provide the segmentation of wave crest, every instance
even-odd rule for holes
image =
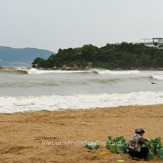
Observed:
[[[153,75],[152,78],[158,80],[163,80],[163,75]]]
[[[93,71],[99,74],[104,74],[117,75],[122,75],[135,74],[139,73],[139,71],[137,70],[112,70],[98,69],[94,69]]]

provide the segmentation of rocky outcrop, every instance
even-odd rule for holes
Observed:
[[[79,69],[78,65],[71,66],[67,66],[65,65],[61,68],[64,70],[79,70]]]

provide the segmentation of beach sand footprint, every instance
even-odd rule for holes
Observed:
[[[10,147],[5,150],[4,153],[9,154],[20,154],[22,150],[32,149],[34,147],[30,146],[12,146],[14,147]]]

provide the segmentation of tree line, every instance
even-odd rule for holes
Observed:
[[[33,62],[32,63],[32,67],[43,68],[61,68],[66,65],[67,66],[71,67],[75,65],[77,65],[80,69],[84,69],[88,64],[89,63],[91,63],[93,68],[117,69],[147,69],[152,68],[156,69],[159,68],[163,68],[163,50],[155,47],[148,47],[141,43],[139,44],[135,43],[131,43],[123,42],[122,43],[112,44],[106,44],[105,46],[98,48],[98,47],[91,44],[85,45],[81,47],[77,48],[59,49],[57,53],[58,54],[53,54],[47,59],[39,58],[35,58]]]

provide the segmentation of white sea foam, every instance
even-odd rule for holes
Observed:
[[[134,93],[122,94],[115,94],[117,93],[111,94],[81,94],[69,96],[61,96],[57,95],[47,96],[30,96],[8,97],[0,97],[0,112],[3,113],[12,113],[17,112],[34,111],[47,110],[52,111],[57,110],[78,109],[88,109],[93,108],[112,107],[120,106],[137,105],[144,105],[159,104],[163,104],[163,92],[132,92]]]
[[[140,72],[137,70],[127,70],[123,71],[121,70],[117,71],[113,70],[115,71],[111,70],[99,69],[92,69],[93,71],[99,74],[104,74],[117,75],[123,75],[136,74]]]
[[[87,71],[84,70],[72,70],[74,71],[68,70],[41,70],[33,68],[32,68],[28,70],[27,69],[28,74],[41,74],[56,73],[79,73],[88,72],[92,72],[90,71],[85,70]]]
[[[72,70],[74,71],[68,70],[41,70],[34,68],[30,68],[32,69],[27,70],[28,74],[39,74],[54,73],[81,73],[88,72],[92,73],[92,72],[103,75],[107,74],[114,75],[123,75],[136,74],[141,73],[137,70],[133,70],[119,71],[115,71],[103,69],[98,69],[82,70]]]
[[[163,75],[153,75],[152,77],[157,80],[163,80]]]

